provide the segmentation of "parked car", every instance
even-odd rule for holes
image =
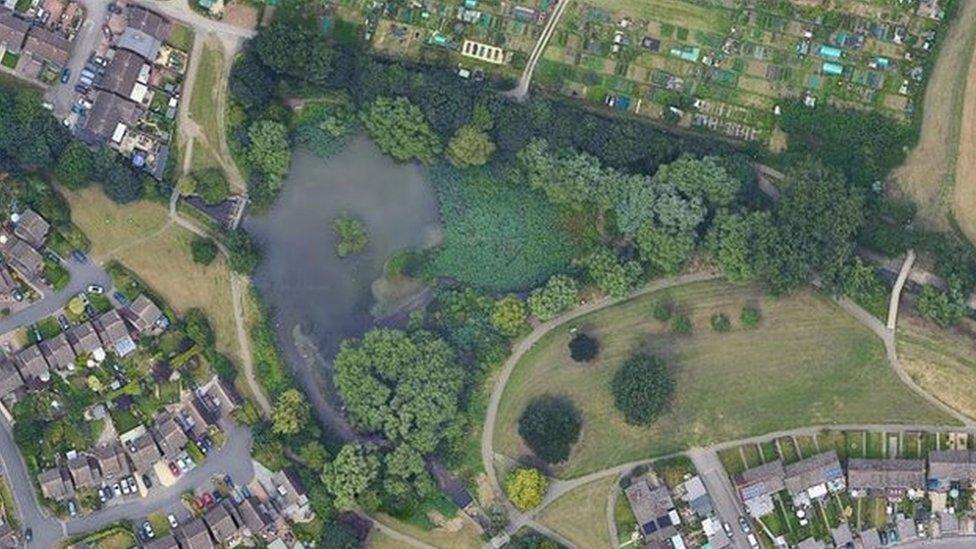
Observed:
[[[120,483],[115,483],[112,488],[115,497],[116,496],[117,497],[122,495],[122,492],[120,487]]]
[[[168,465],[170,471],[174,476],[175,477],[179,477],[182,473],[179,467],[174,462],[170,461]]]
[[[179,524],[179,523],[174,514],[169,514],[167,518],[171,527],[174,529],[178,528]]]
[[[58,322],[63,332],[67,330],[71,327],[71,325],[66,316],[62,314],[58,316]]]
[[[211,493],[204,493],[201,498],[203,502],[205,508],[208,508],[213,505],[215,501]]]
[[[131,492],[130,491],[128,479],[123,478],[121,481],[121,486],[122,494],[127,495]]]
[[[87,87],[80,83],[75,85],[74,90],[79,93],[83,94],[87,92]]]
[[[97,294],[99,295],[104,293],[104,289],[101,285],[92,284],[87,287],[87,291],[88,293]]]
[[[108,495],[107,497],[106,492],[103,488],[98,490],[99,499],[101,503],[105,503],[108,499]]]
[[[24,297],[23,293],[22,292],[19,288],[13,288],[11,292],[11,294],[15,301],[19,302],[23,301]]]
[[[143,524],[142,528],[147,538],[151,539],[155,537],[155,533],[151,525],[147,520]]]
[[[153,484],[148,474],[143,474],[141,478],[142,478],[143,483],[147,489],[152,488]]]
[[[64,68],[61,73],[60,77],[60,81],[63,85],[64,84],[68,83],[70,76],[71,73],[70,68]]]
[[[732,538],[733,534],[733,530],[730,524],[726,522],[723,522],[722,525],[723,529],[729,538]]]
[[[744,516],[740,516],[738,520],[741,531],[745,534],[750,534],[751,530],[748,519]]]
[[[760,549],[760,546],[754,534],[750,533],[747,535],[747,539],[750,545],[751,549]]]
[[[86,255],[83,251],[79,250],[75,250],[71,252],[71,256],[79,263],[85,263],[89,260]]]
[[[74,501],[70,499],[67,503],[69,514],[73,517],[77,515],[77,508]]]
[[[183,473],[189,471],[190,467],[188,463],[188,459],[181,457],[177,459],[177,463],[179,470]]]
[[[33,533],[32,528],[27,528],[24,533],[25,540],[30,543],[33,539]]]

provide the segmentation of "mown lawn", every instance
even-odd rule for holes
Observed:
[[[203,45],[189,107],[189,113],[194,122],[200,126],[201,133],[211,139],[216,139],[220,131],[220,112],[218,108],[218,98],[222,92],[220,87],[224,70],[225,58],[221,44],[217,40],[209,39]]]
[[[562,394],[572,399],[583,413],[583,433],[568,462],[554,471],[560,477],[572,477],[625,462],[670,453],[696,445],[703,445],[812,424],[851,423],[954,422],[901,384],[888,366],[881,342],[830,300],[809,290],[778,299],[767,297],[760,287],[715,281],[695,284],[644,296],[586,316],[547,334],[516,366],[503,395],[495,431],[495,449],[517,459],[528,454],[516,433],[517,418],[531,398],[546,393]],[[670,410],[649,427],[628,426],[613,405],[608,385],[618,367],[639,347],[665,357],[677,386]],[[579,327],[595,335],[602,345],[599,357],[583,367],[570,361],[567,347],[571,327]],[[652,306],[664,297],[672,301],[680,314],[687,314],[695,326],[690,336],[675,336],[651,316]],[[758,329],[742,329],[737,320],[743,306],[759,307],[764,317]],[[709,328],[709,318],[720,311],[733,320],[733,330],[718,334]]]
[[[933,324],[911,315],[903,315],[899,317],[897,341],[897,351],[903,367],[921,387],[946,404],[971,417],[976,417],[976,399],[971,398],[976,390],[976,352],[969,337],[961,330],[942,330]],[[968,329],[972,329],[971,321],[965,321]]]
[[[562,496],[541,512],[537,520],[544,525],[573,542],[579,547],[606,547],[610,545],[610,537],[606,513],[606,503],[609,492],[616,482],[615,475],[582,486]],[[623,498],[626,503],[626,497],[621,493],[617,499]]]
[[[71,208],[72,222],[82,230],[91,242],[90,254],[96,259],[105,259],[105,256],[124,246],[154,233],[165,225],[167,218],[166,208],[162,205],[144,200],[124,205],[120,205],[110,201],[98,187],[91,186],[76,192],[64,192]]]

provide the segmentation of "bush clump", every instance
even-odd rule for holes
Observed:
[[[687,334],[691,333],[693,326],[691,320],[685,315],[679,315],[671,318],[671,330],[677,334]]]
[[[612,391],[615,405],[624,415],[626,422],[633,425],[647,425],[653,422],[663,411],[669,403],[675,387],[663,360],[654,356],[641,353],[630,358],[616,373],[612,381]]]
[[[713,330],[717,332],[728,332],[731,328],[731,323],[727,315],[721,313],[717,313],[711,317],[710,323]]]
[[[333,228],[338,238],[338,242],[336,245],[336,251],[339,257],[343,258],[360,251],[368,244],[368,237],[364,223],[360,220],[352,216],[346,212],[342,212],[333,222]]]
[[[518,425],[518,433],[537,457],[551,464],[563,462],[568,458],[572,445],[578,441],[582,424],[580,414],[571,400],[564,396],[542,395],[532,400],[525,409],[520,417]]]
[[[542,472],[534,468],[523,467],[514,470],[506,477],[505,488],[506,494],[515,506],[523,511],[534,508],[541,504],[548,488],[548,480]]]
[[[668,322],[672,316],[672,308],[671,304],[665,301],[659,301],[654,306],[652,310],[652,315],[654,319],[663,322]]]
[[[752,328],[756,327],[761,319],[761,314],[758,309],[751,307],[744,307],[740,314],[740,320],[743,326],[747,328]]]
[[[599,351],[599,341],[595,338],[581,332],[575,335],[569,342],[570,356],[576,362],[588,362],[593,360],[597,355]]]

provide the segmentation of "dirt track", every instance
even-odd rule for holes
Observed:
[[[969,238],[976,237],[976,212],[972,211],[976,194],[976,151],[972,151],[976,137],[976,69],[973,44],[976,37],[976,0],[967,0],[962,3],[943,45],[929,82],[925,96],[922,129],[918,144],[909,154],[905,163],[892,174],[897,183],[893,194],[913,199],[919,206],[919,219],[926,227],[943,230],[949,228],[948,213],[953,205],[960,223],[964,215],[971,216]],[[966,162],[969,175],[957,172],[956,157],[959,153],[959,169]],[[958,195],[968,196],[962,203],[968,203],[970,212],[960,207]],[[964,102],[970,117],[968,122],[961,122]],[[954,178],[957,197],[952,196]],[[962,161],[967,152],[969,158],[967,162]],[[970,76],[967,90],[967,72]]]
[[[976,47],[970,54],[968,66],[968,80],[965,90],[965,97],[961,116],[954,190],[952,200],[952,210],[957,223],[972,243],[976,243]],[[976,2],[970,1],[965,8],[972,12],[976,12]],[[976,27],[971,21],[970,27]]]

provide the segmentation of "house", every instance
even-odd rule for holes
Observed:
[[[201,414],[200,410],[195,404],[197,397],[193,396],[184,406],[176,416],[176,420],[180,423],[184,430],[194,438],[199,438],[207,434],[208,428],[211,424],[205,416]]]
[[[2,360],[0,363],[0,398],[4,398],[13,393],[21,389],[24,385],[23,379],[14,364],[8,360]]]
[[[19,533],[11,527],[9,522],[0,523],[0,548],[7,549],[14,549],[22,547]]]
[[[9,269],[5,265],[0,265],[0,301],[15,301],[14,296],[14,291],[19,286],[14,279]]]
[[[91,146],[98,146],[111,142],[117,145],[121,143],[127,132],[136,125],[145,112],[139,104],[106,91],[96,91],[92,106],[78,132],[79,137]]]
[[[39,278],[43,274],[44,260],[40,253],[26,242],[12,235],[5,234],[0,237],[0,246],[11,267],[26,279],[31,280]]]
[[[681,500],[689,504],[689,505],[701,519],[705,519],[713,515],[714,511],[713,504],[700,477],[696,475],[683,483],[678,488]]]
[[[71,45],[69,41],[62,36],[37,26],[32,26],[28,32],[23,48],[23,52],[30,55],[35,61],[40,61],[55,65],[59,70],[67,64],[70,58]]]
[[[74,351],[70,345],[65,334],[61,333],[56,336],[40,342],[38,346],[46,359],[49,366],[57,370],[73,370],[76,356]]]
[[[16,55],[20,53],[30,26],[28,22],[14,15],[13,11],[0,6],[0,51],[6,51]]]
[[[163,455],[169,458],[173,458],[186,446],[188,439],[181,427],[169,413],[163,413],[156,417],[155,424],[156,439]]]
[[[240,530],[227,508],[226,504],[222,503],[216,505],[204,514],[203,519],[217,543],[226,546],[234,546],[240,539]]]
[[[65,482],[60,468],[56,467],[47,470],[39,474],[37,478],[43,497],[55,501],[63,501],[73,496],[73,491],[69,485]]]
[[[161,15],[141,6],[135,5],[130,5],[127,9],[127,27],[142,32],[162,42],[168,41],[172,28],[170,21]]]
[[[66,332],[67,339],[77,355],[94,355],[103,352],[102,343],[96,331],[91,322],[86,322],[72,327]]]
[[[95,487],[97,483],[95,473],[92,469],[87,457],[83,455],[78,455],[68,460],[67,467],[74,484],[76,490]]]
[[[226,417],[238,407],[240,406],[242,399],[233,386],[215,375],[204,387],[204,393],[201,399],[211,412],[215,412],[218,417],[222,416]]]
[[[113,352],[120,357],[124,357],[136,349],[136,345],[132,339],[124,322],[118,312],[113,309],[103,314],[94,321],[94,326],[100,337],[103,344],[109,351]]]
[[[93,448],[92,453],[102,478],[107,480],[124,477],[130,474],[129,464],[121,445],[115,442],[98,444]]]
[[[840,548],[849,547],[853,547],[854,540],[853,539],[853,535],[849,525],[847,522],[841,522],[839,526],[831,530],[831,537],[834,542],[834,547]]]
[[[42,382],[46,382],[50,380],[50,372],[46,361],[42,353],[35,344],[22,350],[14,356],[14,360],[15,364],[18,368],[23,379],[26,381],[34,380]]]
[[[883,547],[878,530],[873,528],[859,532],[858,536],[864,549],[877,549]]]
[[[928,456],[929,462],[928,487],[934,491],[947,492],[955,483],[969,489],[976,481],[976,451],[968,450],[944,450],[942,451],[931,451]]]
[[[804,539],[797,544],[797,549],[824,549],[826,544],[812,537]]]
[[[735,489],[752,517],[760,517],[774,511],[772,496],[785,488],[785,471],[781,460],[776,460],[742,472],[734,478]]]
[[[129,442],[126,449],[136,471],[141,472],[148,471],[152,466],[162,455],[152,437],[149,433],[144,433]]]
[[[198,518],[181,526],[176,536],[182,549],[214,549],[215,546],[206,525],[203,520]]]
[[[624,490],[642,534],[649,540],[666,540],[677,533],[676,527],[680,521],[666,486],[651,487],[646,478],[641,478],[634,481]]]
[[[902,499],[906,496],[915,497],[924,494],[926,482],[925,461],[916,459],[850,459],[848,463],[848,485],[849,489],[855,497],[865,494],[871,496],[879,496],[883,495],[894,500]]]
[[[118,49],[108,66],[103,77],[97,85],[102,90],[114,93],[124,99],[128,99],[138,103],[142,103],[148,91],[148,79],[151,68],[145,59],[136,53],[122,49]]]
[[[140,333],[147,333],[153,330],[157,326],[157,322],[164,316],[159,307],[143,294],[141,294],[122,310],[123,317],[132,325],[134,329]]]
[[[785,476],[784,483],[796,505],[807,506],[813,501],[824,497],[830,494],[842,492],[846,489],[845,476],[838,457],[835,451],[821,453],[788,465],[784,469]]]
[[[249,538],[261,538],[266,540],[269,529],[273,523],[271,518],[263,507],[263,504],[257,503],[255,499],[251,498],[245,498],[237,507],[238,514],[241,518],[242,536]]]
[[[917,526],[914,520],[899,513],[895,521],[896,529],[898,533],[898,541],[904,543],[918,537],[918,533]]]
[[[14,230],[14,234],[34,247],[39,248],[43,247],[50,227],[50,224],[41,216],[33,210],[28,208],[18,215]]]
[[[180,549],[180,546],[176,539],[172,534],[147,541],[143,546],[146,549]]]
[[[126,26],[116,43],[117,51],[126,50],[138,55],[145,60],[151,62],[155,61],[162,47],[162,41],[159,40],[144,32]]]
[[[290,520],[294,522],[306,522],[314,518],[314,514],[311,510],[306,490],[299,480],[291,473],[287,471],[279,471],[272,474],[270,479],[273,490],[273,502],[277,509]]]

